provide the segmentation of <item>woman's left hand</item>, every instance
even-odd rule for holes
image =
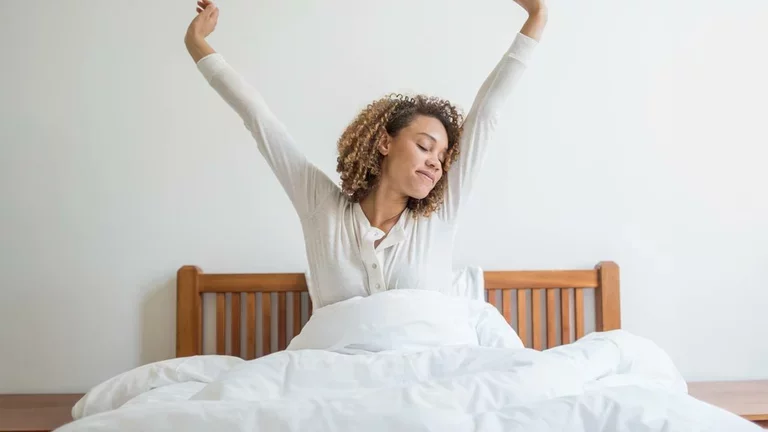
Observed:
[[[527,11],[530,16],[537,15],[537,14],[546,13],[547,9],[546,0],[515,0],[521,7]]]

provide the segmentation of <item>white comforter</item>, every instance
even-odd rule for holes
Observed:
[[[250,361],[228,356],[200,356],[160,361],[125,372],[92,388],[72,410],[76,420],[59,431],[138,431],[161,430],[206,431],[554,431],[741,431],[762,430],[744,419],[690,397],[682,378],[666,354],[649,340],[621,331],[593,333],[574,343],[540,352],[519,347],[519,340],[492,307],[480,302],[448,298],[435,293],[402,292],[353,300],[319,310],[288,350]],[[457,340],[451,340],[449,328],[454,328]]]

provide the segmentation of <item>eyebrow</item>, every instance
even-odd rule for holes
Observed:
[[[418,132],[418,134],[427,136],[429,138],[434,142],[437,142],[437,139],[434,137],[424,132]]]

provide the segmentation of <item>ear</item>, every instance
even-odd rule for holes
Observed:
[[[392,136],[387,133],[385,136],[384,142],[379,144],[378,147],[379,152],[384,156],[387,156],[390,150],[392,143],[393,139]]]

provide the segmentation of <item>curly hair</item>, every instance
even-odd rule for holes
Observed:
[[[427,216],[439,208],[443,201],[448,170],[459,154],[459,141],[463,128],[463,114],[449,101],[436,97],[423,95],[409,96],[396,93],[392,93],[372,102],[358,114],[356,118],[347,126],[338,141],[337,171],[340,175],[342,193],[353,202],[360,202],[374,188],[381,174],[381,165],[384,157],[377,148],[387,140],[387,134],[393,137],[402,129],[408,126],[415,116],[422,115],[433,117],[442,123],[447,133],[448,141],[448,148],[442,168],[445,173],[425,198],[421,199],[409,198],[406,206],[413,211],[414,217]]]

